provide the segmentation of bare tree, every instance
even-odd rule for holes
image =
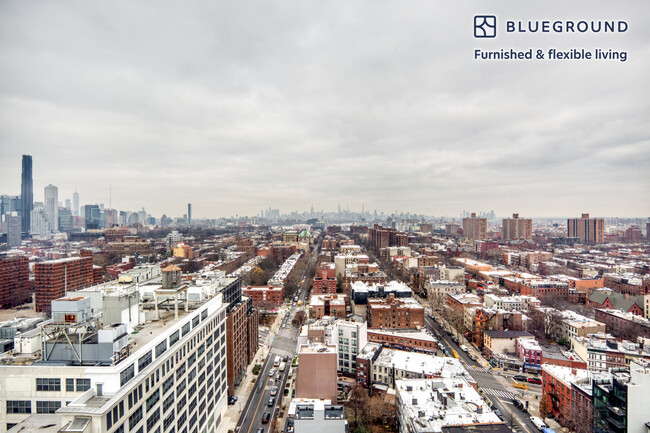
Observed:
[[[355,424],[358,425],[360,415],[364,413],[368,404],[369,400],[368,392],[366,388],[359,384],[352,385],[352,387],[348,401],[346,405],[349,408],[353,411],[355,419]]]

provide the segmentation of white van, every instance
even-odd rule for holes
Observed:
[[[463,352],[468,352],[468,347],[465,345],[461,345],[460,348]]]
[[[546,424],[539,418],[534,416],[531,416],[530,419],[537,429],[541,431],[546,428],[547,428]]]

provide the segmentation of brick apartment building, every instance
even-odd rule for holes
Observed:
[[[253,287],[249,286],[242,289],[243,295],[251,298],[253,306],[264,309],[275,308],[280,307],[283,303],[285,292],[283,287],[279,286],[261,286]]]
[[[386,299],[368,299],[366,312],[367,316],[368,328],[400,329],[424,327],[424,308],[413,298],[395,298],[395,295],[391,293]]]
[[[313,287],[312,292],[313,294],[336,293],[337,285],[335,264],[323,263],[316,271],[313,281]]]
[[[374,226],[368,230],[369,239],[375,249],[378,251],[384,248],[392,246],[398,246],[403,247],[408,246],[408,235],[400,232],[393,228],[386,228],[378,224],[374,224]]]
[[[634,296],[650,294],[650,280],[646,280],[644,285],[644,281],[640,278],[630,278],[624,275],[610,274],[604,274],[604,286],[622,294]]]
[[[589,213],[583,213],[581,218],[567,219],[567,238],[579,238],[582,243],[589,244],[604,243],[604,219],[600,218],[590,218]]]
[[[346,309],[346,304],[347,296],[339,294],[323,294],[319,295],[312,295],[309,307],[309,317],[317,319],[327,316],[332,316],[341,318],[345,318],[347,314]]]
[[[235,391],[235,387],[240,383],[246,373],[247,367],[253,359],[257,351],[259,342],[258,327],[259,318],[257,310],[254,308],[250,298],[242,297],[240,302],[233,306],[229,306],[230,310],[227,315],[226,320],[226,346],[228,394],[233,395]]]
[[[481,218],[476,216],[476,213],[471,213],[470,217],[463,218],[463,236],[471,240],[483,240],[487,239],[487,218]]]
[[[520,218],[518,213],[514,213],[512,218],[504,218],[502,228],[502,240],[505,242],[516,240],[532,240],[532,219]]]
[[[66,291],[76,290],[93,284],[93,263],[92,252],[88,251],[80,251],[80,257],[67,258],[39,263],[34,265],[35,279],[35,312],[49,312],[51,309],[51,301],[59,298],[65,296]]]
[[[637,316],[631,313],[625,313],[619,310],[603,309],[595,309],[595,320],[606,325],[606,332],[616,335],[621,335],[625,338],[633,336],[641,336],[646,338],[650,338],[650,321],[646,319]]]
[[[0,255],[0,308],[11,308],[29,301],[30,300],[29,277],[29,261],[27,257],[22,255]]]

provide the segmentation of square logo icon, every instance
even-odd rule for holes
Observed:
[[[496,38],[496,15],[476,15],[474,18],[474,38]]]

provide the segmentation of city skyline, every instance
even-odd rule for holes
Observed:
[[[83,4],[74,10],[58,3],[39,7],[12,1],[0,6],[0,25],[10,37],[0,38],[4,83],[0,90],[0,184],[3,195],[20,193],[20,154],[33,155],[34,202],[49,183],[57,186],[62,201],[78,190],[81,204],[112,202],[112,208],[136,210],[144,207],[153,215],[182,215],[188,203],[193,203],[193,219],[255,214],[270,206],[282,209],[335,209],[339,203],[391,213],[398,209],[428,215],[459,215],[463,209],[492,209],[503,217],[515,212],[531,217],[575,217],[580,215],[645,217],[650,216],[648,107],[648,66],[649,30],[642,19],[645,3],[639,1],[613,5],[606,2],[549,3],[519,7],[517,16],[528,18],[557,13],[567,17],[584,15],[586,4],[595,19],[625,19],[630,29],[621,35],[525,35],[505,40],[514,46],[579,44],[620,47],[630,52],[626,62],[558,63],[477,63],[471,54],[480,44],[472,37],[471,24],[480,2],[441,7],[436,3],[415,3],[410,10],[395,4],[362,3],[334,8],[314,2],[297,5],[205,5],[200,8]],[[505,2],[493,2],[486,12],[512,16]]]

